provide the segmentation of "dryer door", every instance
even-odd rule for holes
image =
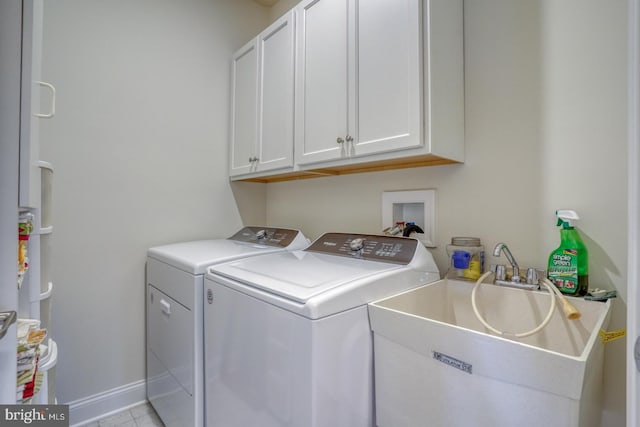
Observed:
[[[193,378],[193,357],[192,353],[194,334],[184,332],[190,330],[193,321],[190,311],[176,301],[149,284],[147,290],[147,396],[165,422],[172,419],[177,419],[189,425],[193,425],[193,417],[192,404],[177,404],[192,400],[194,391]],[[176,410],[182,409],[184,413],[176,414]]]

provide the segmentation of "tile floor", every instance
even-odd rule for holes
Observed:
[[[83,425],[83,427],[163,427],[165,426],[149,403],[145,403],[131,408],[96,421]]]

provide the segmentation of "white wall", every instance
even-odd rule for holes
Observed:
[[[620,297],[615,301],[610,330],[625,328],[627,299],[627,47],[627,1],[601,2],[596,0],[560,2],[544,1],[542,34],[544,49],[542,124],[541,153],[545,172],[541,186],[542,202],[549,210],[556,206],[572,206],[582,214],[583,220],[580,224],[583,237],[590,251],[590,281],[593,286],[617,290]],[[626,342],[622,339],[607,345],[606,362],[604,426],[625,426]],[[575,166],[570,170],[571,177],[567,181],[563,159],[575,154]],[[553,247],[556,237],[546,231],[542,236],[545,248]],[[603,36],[594,28],[606,28],[607,35]]]
[[[521,266],[546,267],[548,253],[559,245],[559,234],[555,226],[554,211],[561,208],[576,209],[583,219],[578,226],[590,251],[590,281],[593,286],[617,289],[621,297],[615,301],[610,330],[625,328],[626,305],[626,1],[572,0],[565,1],[547,0],[515,2],[511,0],[465,1],[465,105],[466,161],[464,165],[442,166],[267,184],[267,222],[299,227],[312,238],[326,231],[348,231],[374,233],[381,231],[381,195],[384,190],[437,188],[437,247],[433,252],[443,273],[447,266],[445,247],[452,236],[468,235],[480,237],[488,250],[501,241],[508,244]],[[607,343],[603,426],[625,426],[625,341]],[[290,0],[281,0],[282,10],[272,10],[272,20],[297,2]],[[489,264],[499,261],[488,256]]]
[[[230,54],[267,24],[268,10],[248,0],[136,0],[61,0],[45,3],[44,79],[53,82],[58,89],[57,117],[41,126],[43,157],[54,163],[54,260],[53,333],[61,350],[57,371],[58,402],[69,402],[145,379],[145,327],[144,272],[147,247],[178,241],[211,237],[227,237],[243,223],[234,198],[238,198],[256,221],[264,222],[264,190],[260,188],[239,189],[233,195],[227,179],[227,138]]]

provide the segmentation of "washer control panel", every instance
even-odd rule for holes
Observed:
[[[229,238],[229,240],[275,247],[288,247],[299,233],[299,230],[276,228],[248,226],[243,228]]]
[[[414,256],[418,242],[416,239],[382,235],[373,235],[338,233],[326,233],[311,244],[305,251],[324,253],[334,255],[350,257],[367,260],[387,262],[406,265],[410,263]]]

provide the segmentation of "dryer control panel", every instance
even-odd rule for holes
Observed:
[[[416,239],[400,237],[381,235],[349,234],[345,233],[326,233],[311,244],[305,251],[324,253],[334,255],[350,257],[373,261],[379,261],[405,265],[411,262],[415,254],[418,243]]]
[[[230,240],[276,247],[281,247],[285,248],[289,246],[300,232],[297,230],[278,228],[248,226],[243,228],[228,239]]]

